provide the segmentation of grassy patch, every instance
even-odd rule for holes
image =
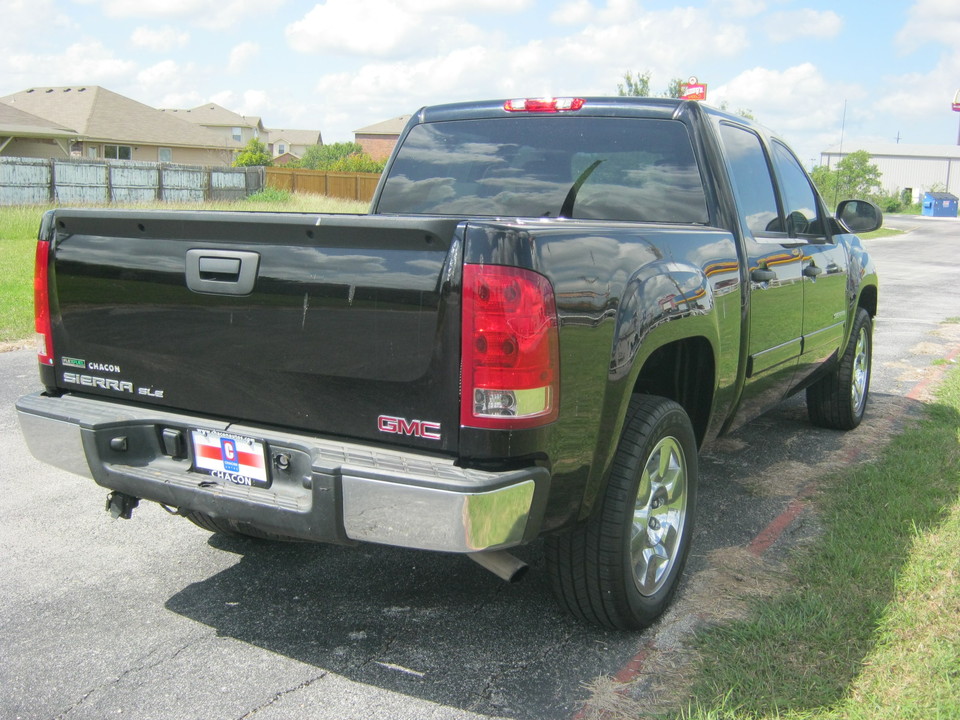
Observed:
[[[19,340],[27,337],[33,332],[33,287],[32,283],[36,240],[41,214],[45,208],[25,207],[0,207],[0,342]]]
[[[41,217],[51,206],[0,206],[0,342],[17,341],[27,338],[33,333],[33,289],[32,282],[36,239]],[[241,201],[232,203],[180,204],[159,204],[128,206],[138,209],[191,209],[326,213],[364,213],[368,204],[308,194],[292,194],[282,191],[268,190]],[[110,208],[124,207],[114,205]]]
[[[698,640],[703,663],[694,693],[696,709],[686,716],[701,720],[763,718],[843,718],[873,720],[884,718],[960,718],[960,443],[960,371],[952,371],[940,392],[938,404],[929,406],[925,418],[893,440],[878,463],[856,467],[824,483],[816,502],[824,531],[811,547],[799,553],[792,563],[793,589],[772,599],[758,602],[749,618],[705,631]]]

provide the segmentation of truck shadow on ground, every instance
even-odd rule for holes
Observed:
[[[571,716],[585,696],[576,679],[605,673],[623,657],[630,657],[632,638],[586,627],[564,616],[553,601],[536,545],[524,550],[524,558],[534,566],[522,583],[508,585],[464,557],[376,546],[344,547],[272,543],[213,535],[210,545],[240,555],[240,562],[217,575],[183,589],[165,604],[169,610],[215,628],[219,636],[234,638],[363,683],[468,711],[527,718]]]
[[[732,589],[716,587],[716,567],[743,551],[797,494],[828,472],[871,458],[923,404],[893,396],[873,395],[867,420],[854,434],[820,430],[807,424],[803,402],[792,401],[709,447],[701,462],[701,493],[695,545],[677,601],[661,623],[642,633],[614,633],[583,625],[566,616],[553,601],[539,543],[517,552],[532,568],[522,582],[509,586],[464,557],[377,546],[340,547],[277,543],[215,535],[208,541],[212,547],[238,554],[241,561],[221,573],[187,587],[169,599],[166,609],[216,629],[217,634],[272,651],[358,682],[470,712],[529,719],[570,717],[595,700],[583,686],[602,676],[615,676],[646,647],[649,671],[626,690],[638,707],[650,709],[649,697],[663,697],[664,689],[656,680],[660,660],[665,662],[664,675],[673,678],[673,694],[683,694],[676,663],[683,662],[698,626],[728,620]],[[798,545],[816,541],[817,519],[805,512],[762,555],[776,563]],[[745,591],[757,585],[749,574],[766,572],[761,561],[756,567],[740,565],[735,572]],[[725,609],[718,615],[705,610],[708,605]],[[671,634],[669,652],[659,637]]]

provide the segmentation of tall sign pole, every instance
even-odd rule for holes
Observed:
[[[960,90],[958,90],[954,98],[952,105],[952,110],[956,112],[960,112]],[[958,123],[958,138],[957,143],[960,147],[960,123]]]

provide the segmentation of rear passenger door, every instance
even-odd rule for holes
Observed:
[[[787,230],[769,155],[758,134],[743,126],[722,122],[719,128],[729,175],[737,201],[747,262],[748,304],[748,342],[746,376],[741,405],[744,420],[779,402],[790,388],[803,345],[803,274],[804,252]]]
[[[802,324],[802,349],[795,384],[838,350],[842,343],[846,317],[846,291],[848,279],[848,258],[845,246],[833,242],[828,233],[828,222],[811,181],[793,153],[781,142],[773,140],[771,144],[774,163],[779,185],[787,232],[802,252],[803,317]]]

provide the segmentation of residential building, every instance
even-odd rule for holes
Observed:
[[[223,138],[207,129],[98,86],[32,88],[0,98],[0,104],[43,119],[57,127],[73,131],[67,153],[62,148],[41,157],[66,156],[206,165],[229,165],[240,144],[231,138]]]
[[[164,109],[163,112],[205,128],[222,138],[237,143],[242,147],[252,139],[259,139],[265,142],[264,138],[266,134],[261,118],[256,116],[243,116],[227,109],[215,103],[211,102],[189,109]]]
[[[406,114],[395,118],[377,123],[354,131],[355,141],[363,147],[365,153],[376,160],[384,160],[388,158],[397,142],[401,133],[411,116]]]
[[[315,145],[322,145],[322,139],[320,131],[316,130],[274,129],[267,130],[268,138],[267,146],[274,158],[274,164],[283,165],[295,160],[301,159],[308,148]]]
[[[935,145],[876,143],[846,143],[841,150],[838,146],[821,152],[821,164],[831,168],[847,155],[862,150],[870,155],[872,164],[876,165],[881,174],[881,182],[884,193],[890,195],[900,194],[907,190],[911,192],[913,201],[918,202],[926,192],[933,188],[960,195],[960,145]]]
[[[22,111],[10,105],[0,102],[0,156],[49,158],[69,156],[71,143],[78,133],[72,129],[63,127],[37,116]]]

